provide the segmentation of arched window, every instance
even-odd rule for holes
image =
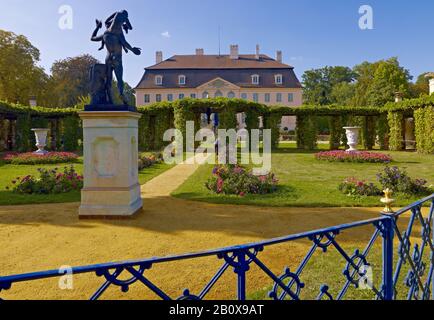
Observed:
[[[251,76],[252,78],[252,84],[257,85],[259,84],[259,77],[260,79],[259,75],[256,74]]]
[[[179,85],[185,85],[186,83],[186,76],[184,75],[179,75],[178,80]]]
[[[217,92],[216,90],[215,97],[215,98],[222,97],[223,97],[223,95],[221,91],[219,89]]]
[[[233,99],[231,98],[235,98],[235,93],[232,91],[230,91],[227,96],[227,97]]]
[[[159,86],[161,86],[163,83],[163,77],[161,75],[157,75],[155,78],[155,84]]]
[[[208,99],[209,98],[209,94],[206,90],[204,93],[203,91],[202,98],[204,99]]]

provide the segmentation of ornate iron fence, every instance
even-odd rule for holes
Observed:
[[[255,243],[196,253],[159,258],[94,265],[72,268],[72,274],[94,273],[106,280],[94,293],[90,299],[95,300],[101,297],[110,286],[116,286],[126,293],[134,283],[142,283],[160,299],[197,300],[204,299],[229,268],[234,270],[237,280],[237,299],[246,300],[246,276],[253,265],[270,278],[271,282],[268,297],[275,300],[293,299],[300,300],[307,285],[303,282],[303,272],[317,251],[327,253],[333,248],[346,264],[342,274],[344,284],[333,293],[327,283],[320,286],[315,299],[345,299],[350,287],[358,288],[362,285],[369,289],[373,298],[381,300],[403,299],[416,300],[427,300],[433,298],[434,286],[433,278],[434,268],[434,238],[433,234],[434,194],[394,213],[376,218],[288,236]],[[194,264],[198,258],[212,257],[221,261],[221,266],[199,293],[195,293],[187,289],[178,297],[172,297],[147,277],[147,272],[157,265],[176,261],[189,260]],[[290,243],[302,240],[310,242],[310,248],[295,270],[285,269],[282,274],[275,274],[261,258],[261,253],[279,244]],[[0,277],[0,291],[10,289],[17,283],[63,276],[65,271],[59,270],[48,271]],[[346,232],[350,237],[355,228],[372,228],[372,235],[364,248],[358,248],[351,254],[341,243],[339,236]],[[369,278],[369,271],[372,249],[376,246],[381,249],[381,285],[375,286]],[[408,219],[407,227],[402,227],[402,223],[404,219]],[[120,277],[127,275],[128,279]]]

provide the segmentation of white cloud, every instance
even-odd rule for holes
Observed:
[[[170,38],[171,36],[169,32],[170,31],[164,31],[166,32],[162,32],[161,35],[162,37],[166,38]]]

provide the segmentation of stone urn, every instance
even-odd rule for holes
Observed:
[[[49,129],[38,128],[32,129],[31,130],[35,133],[36,143],[36,147],[39,149],[33,153],[35,154],[42,155],[44,155],[48,153],[45,149],[47,141],[47,137],[48,135]]]
[[[347,150],[345,151],[350,152],[355,152],[359,151],[357,149],[359,138],[361,127],[343,127],[345,128],[342,128],[346,130],[347,142],[350,148]]]

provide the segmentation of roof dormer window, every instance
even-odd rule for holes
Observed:
[[[161,75],[157,75],[155,78],[155,85],[160,86],[163,84],[163,77]]]
[[[252,84],[254,85],[258,85],[259,83],[259,77],[260,79],[259,75],[255,75],[257,74],[253,75],[252,76]]]
[[[184,75],[179,75],[178,80],[179,85],[185,85],[186,83],[186,76]]]
[[[284,84],[283,83],[283,76],[281,74],[277,74],[276,76],[275,74],[275,84],[280,85]]]

